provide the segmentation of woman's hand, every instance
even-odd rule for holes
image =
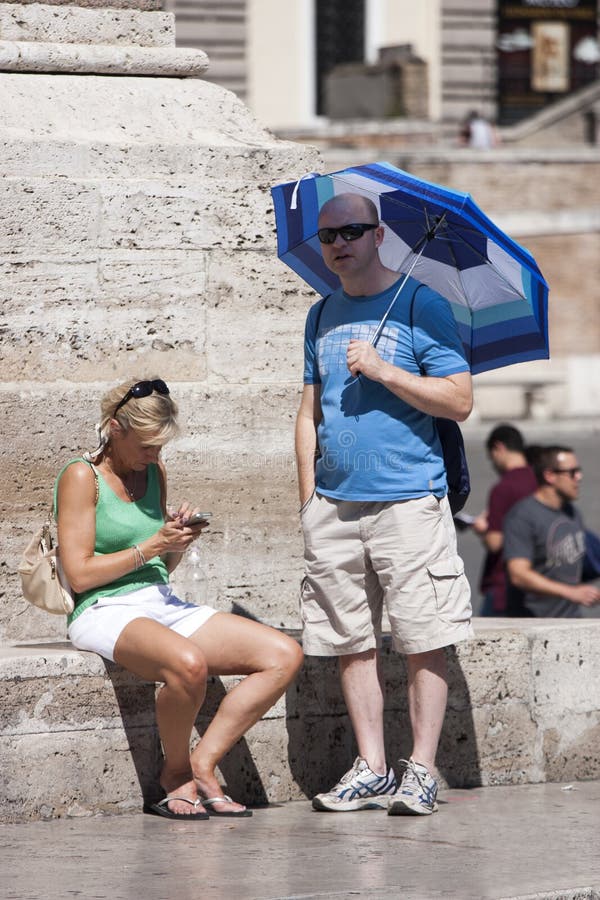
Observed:
[[[191,526],[186,523],[194,513],[201,511],[199,507],[194,507],[187,501],[183,501],[177,509],[167,507],[165,523],[156,535],[166,541],[165,549],[161,552],[169,573],[173,572],[181,560],[182,555],[197,538],[204,528],[209,524],[206,520]]]
[[[167,513],[167,521],[172,521],[180,523],[183,526],[192,530],[194,535],[198,536],[209,524],[207,520],[203,520],[193,524],[189,524],[190,518],[201,511],[201,507],[193,507],[188,501],[184,500],[176,511],[174,508],[168,508]]]
[[[167,553],[183,553],[197,537],[199,532],[199,527],[188,527],[184,525],[181,516],[176,516],[168,519],[156,534],[156,538],[159,544],[159,549],[155,555],[161,555]]]

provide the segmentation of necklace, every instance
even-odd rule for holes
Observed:
[[[133,472],[133,484],[131,489],[129,488],[127,482],[123,477],[122,481],[123,485],[128,496],[132,502],[135,501],[135,497],[137,486],[137,472]]]
[[[105,467],[112,477],[118,479],[121,483],[130,501],[135,502],[138,489],[138,471],[132,470],[123,475],[115,471],[111,463],[105,458],[100,465],[101,467]],[[131,489],[128,485],[128,481],[132,483]]]

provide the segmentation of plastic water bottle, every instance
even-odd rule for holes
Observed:
[[[208,602],[208,580],[202,564],[202,556],[200,552],[200,547],[196,544],[192,544],[174,574],[178,574],[178,569],[183,569],[182,576],[178,581],[181,585],[180,596],[189,603],[195,603],[197,607]]]

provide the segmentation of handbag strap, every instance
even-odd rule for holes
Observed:
[[[94,506],[97,506],[99,498],[99,482],[98,473],[96,467],[90,462],[89,464],[93,472],[95,480],[95,491]]]
[[[86,462],[86,463],[91,469],[94,475],[95,483],[95,489],[94,506],[97,506],[99,499],[99,480],[97,468],[94,464],[87,460],[81,459],[80,461]],[[55,520],[55,510],[54,499],[49,508],[45,527],[49,529],[52,524]]]

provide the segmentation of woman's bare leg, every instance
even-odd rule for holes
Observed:
[[[147,618],[139,618],[128,624],[119,637],[114,650],[115,661],[128,670],[148,681],[163,682],[156,699],[156,718],[165,760],[159,781],[167,793],[196,801],[198,795],[190,764],[190,738],[194,723],[206,695],[207,663],[200,648],[194,643],[162,625]],[[201,807],[194,809],[187,803],[171,801],[168,808],[175,813],[189,814],[200,811]]]
[[[220,797],[224,794],[215,774],[215,769],[224,756],[251,726],[256,723],[284,692],[302,666],[303,654],[297,642],[274,629],[241,617],[224,613],[217,613],[190,638],[200,649],[207,662],[209,675],[247,675],[224,698],[210,724],[191,755],[191,766],[198,789],[203,797]],[[234,804],[234,809],[244,809],[238,804]]]

